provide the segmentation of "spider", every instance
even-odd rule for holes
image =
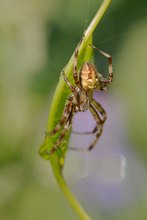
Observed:
[[[106,120],[107,116],[106,112],[100,104],[100,103],[96,102],[93,97],[93,93],[95,89],[100,90],[106,90],[108,84],[112,82],[113,78],[112,57],[107,53],[97,48],[93,45],[89,45],[94,49],[100,52],[104,57],[108,59],[108,70],[109,74],[108,79],[105,78],[98,72],[93,64],[89,62],[84,62],[81,67],[79,71],[77,67],[78,61],[79,48],[81,44],[82,38],[75,51],[74,56],[73,78],[74,78],[75,85],[72,85],[71,83],[65,75],[62,69],[62,75],[65,82],[71,91],[71,95],[67,98],[63,112],[63,114],[59,122],[52,131],[47,134],[48,136],[54,135],[62,129],[57,141],[52,148],[47,152],[51,155],[59,148],[62,141],[68,131],[71,127],[72,123],[72,118],[76,112],[85,112],[89,109],[96,122],[95,128],[90,132],[76,132],[74,133],[87,134],[95,134],[95,139],[86,150],[92,150],[96,144],[103,131],[103,126]],[[76,148],[71,148],[74,149]]]

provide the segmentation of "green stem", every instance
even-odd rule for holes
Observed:
[[[61,172],[59,172],[58,168],[57,168],[54,166],[52,166],[52,169],[53,171],[57,181],[60,186],[60,187],[64,193],[64,194],[71,205],[76,212],[76,214],[77,212],[81,220],[91,220],[91,219],[81,206],[72,193],[69,189],[67,185]]]
[[[68,187],[64,179],[62,172],[62,168],[64,164],[64,160],[65,154],[67,148],[63,151],[58,151],[53,154],[54,155],[49,155],[47,152],[52,145],[54,142],[55,144],[55,138],[53,141],[54,136],[52,137],[51,137],[47,135],[46,136],[40,148],[40,154],[44,159],[49,160],[50,160],[53,172],[56,179],[61,189],[64,193],[67,199],[81,220],[89,220],[91,219],[81,206],[72,193]],[[48,121],[48,132],[51,131],[60,115],[60,112],[62,115],[62,108],[69,93],[69,91],[65,84],[64,80],[61,78],[57,86],[51,105]],[[89,43],[92,43],[92,35],[96,27],[100,21],[103,15],[106,11],[111,1],[112,0],[104,0],[92,21],[84,33],[84,37],[79,49],[79,55],[83,53],[80,53],[85,50],[85,57],[83,57],[83,62],[84,62],[91,59],[91,52],[89,51],[92,47],[88,47]],[[65,72],[67,77],[73,76],[72,75],[74,59],[74,52],[68,63],[64,69]],[[102,219],[101,215],[98,219]]]
[[[61,171],[51,160],[51,165],[56,179],[60,187],[64,193],[67,199],[75,211],[78,215],[81,220],[91,220],[91,219],[81,206],[72,193],[68,187],[65,181]],[[84,41],[81,45],[79,49],[79,53],[81,52],[84,47],[84,43],[88,41],[92,35],[96,27],[100,21],[107,9],[111,1],[112,0],[104,0],[101,5],[95,16],[90,24],[84,33]],[[60,99],[61,98],[64,85],[64,81],[62,80],[60,80],[60,81],[56,89],[56,90],[51,107],[50,112],[51,113],[49,119],[50,117],[50,124],[53,124],[54,116],[52,113],[54,114],[54,109],[58,108],[58,104]],[[65,68],[65,72],[67,73],[67,76],[72,70],[74,56],[73,58],[73,55],[69,61],[69,62]]]
[[[88,27],[84,33],[85,35],[85,40],[87,40],[92,34],[100,21],[107,9],[111,1],[112,0],[104,0],[97,12],[95,16]]]

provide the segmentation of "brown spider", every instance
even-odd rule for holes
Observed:
[[[61,134],[54,145],[48,153],[51,155],[59,148],[63,138],[67,132],[71,127],[73,115],[77,112],[83,112],[87,110],[90,110],[96,122],[96,127],[90,132],[84,132],[83,134],[91,134],[95,133],[96,135],[95,139],[90,145],[87,150],[93,149],[102,133],[104,123],[107,117],[107,115],[105,111],[101,105],[93,99],[93,93],[95,89],[100,90],[106,90],[108,83],[112,82],[113,76],[112,61],[112,57],[108,54],[92,45],[89,45],[98,51],[105,57],[108,59],[108,66],[109,76],[106,80],[96,69],[94,65],[88,62],[84,62],[79,71],[79,73],[77,69],[78,58],[79,48],[81,44],[82,40],[81,40],[76,49],[74,55],[74,62],[73,77],[76,85],[72,85],[65,75],[63,69],[62,74],[64,80],[71,91],[71,94],[66,101],[65,105],[61,119],[54,129],[46,135],[54,135],[62,128]],[[78,133],[82,134],[81,132],[74,132]]]

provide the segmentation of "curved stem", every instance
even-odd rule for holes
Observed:
[[[58,183],[61,189],[64,193],[67,199],[81,220],[91,220],[91,219],[81,206],[72,193],[68,187],[66,183],[62,174],[62,169],[64,162],[65,153],[67,148],[66,148],[64,152],[55,152],[54,155],[49,156],[47,153],[48,148],[52,142],[52,140],[54,144],[55,139],[54,142],[50,137],[46,136],[40,148],[40,155],[45,159],[50,160],[53,172]],[[91,47],[87,47],[92,40],[92,35],[96,27],[100,21],[111,1],[112,0],[103,0],[103,1],[95,16],[88,27],[85,31],[84,33],[84,37],[79,49],[79,55],[86,48],[84,58],[83,56],[83,61],[84,63],[84,59],[89,60],[90,60],[91,56],[89,49],[91,49]],[[65,85],[64,81],[61,77],[58,84],[55,92],[53,98],[51,105],[48,121],[48,133],[53,128],[55,121],[55,120],[59,114],[62,106],[66,97],[68,96],[69,92]],[[73,54],[65,68],[66,75],[69,76],[72,74],[73,68],[74,58],[74,54]],[[101,215],[98,219],[102,219]]]
[[[102,3],[95,16],[84,33],[85,35],[86,41],[94,31],[96,27],[100,21],[107,9],[111,1],[112,0],[104,0]]]
[[[55,163],[51,161],[51,165],[56,179],[61,189],[64,193],[67,199],[75,211],[78,215],[81,220],[91,220],[91,219],[81,206],[72,193],[68,187],[63,177],[61,169],[57,168]],[[79,54],[84,47],[85,42],[89,40],[96,27],[100,21],[102,17],[105,12],[111,1],[112,0],[104,0],[101,5],[92,21],[84,33],[84,43],[83,41],[79,49]],[[54,116],[54,110],[59,107],[58,106],[59,101],[62,95],[63,87],[64,89],[64,84],[63,80],[60,80],[57,87],[53,100],[50,111],[50,125],[53,124]],[[65,68],[67,75],[71,73],[73,64],[73,55],[69,61],[69,62]]]
[[[81,206],[72,193],[69,189],[66,183],[62,174],[59,170],[59,169],[54,166],[52,166],[52,169],[54,173],[54,175],[64,194],[71,205],[75,211],[79,216],[81,220],[91,220],[91,219]]]

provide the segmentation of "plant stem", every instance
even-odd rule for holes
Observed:
[[[51,157],[50,160],[53,172],[58,183],[61,189],[64,193],[67,199],[75,211],[78,215],[81,220],[91,220],[91,219],[81,206],[72,193],[68,187],[66,183],[62,174],[62,171],[54,160],[54,157]],[[103,15],[106,11],[111,1],[112,0],[104,0],[102,3],[95,16],[88,27],[84,33],[84,39],[80,46],[79,51],[79,55],[84,48],[85,44],[85,43],[89,41],[96,27],[100,21]],[[55,110],[58,109],[59,104],[63,95],[63,89],[65,85],[64,81],[62,80],[60,80],[57,87],[52,101],[49,117],[49,123],[48,127],[49,131],[50,131],[53,125],[55,117]],[[74,58],[74,54],[73,54],[65,68],[65,73],[66,73],[68,77],[72,71],[73,64]],[[45,150],[46,148],[46,141],[45,143]]]
[[[92,34],[100,21],[107,9],[111,1],[112,0],[104,0],[102,3],[95,16],[84,33],[85,37],[85,40],[87,40]]]
[[[69,189],[67,185],[61,172],[59,172],[58,168],[57,168],[54,166],[52,166],[52,169],[56,178],[57,181],[64,194],[71,205],[78,215],[81,220],[91,220],[91,219],[81,206],[72,193]]]

